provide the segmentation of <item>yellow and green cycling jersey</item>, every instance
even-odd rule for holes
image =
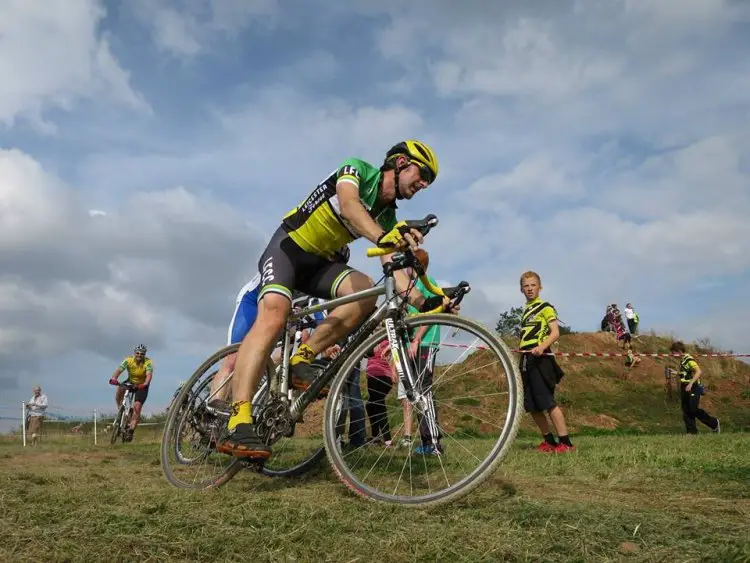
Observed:
[[[553,306],[539,298],[526,303],[522,316],[520,349],[525,350],[529,350],[534,348],[540,344],[551,332],[550,323],[557,320],[557,315]]]
[[[684,384],[690,383],[697,368],[698,364],[690,354],[685,354],[681,359],[679,367],[679,372],[680,382]],[[695,383],[700,384],[700,379]]]
[[[354,229],[341,215],[341,206],[336,187],[339,182],[350,183],[358,188],[360,201],[369,214],[386,232],[392,230],[396,224],[395,203],[385,205],[378,203],[378,198],[382,176],[382,172],[377,168],[359,159],[346,159],[344,163],[319,184],[315,190],[299,205],[287,213],[283,219],[283,227],[295,243],[306,251],[331,260],[334,253],[360,236]]]
[[[120,369],[128,372],[128,381],[134,384],[138,385],[146,381],[148,373],[153,373],[153,368],[151,359],[147,357],[144,360],[141,364],[137,363],[133,356],[127,356],[120,365]]]

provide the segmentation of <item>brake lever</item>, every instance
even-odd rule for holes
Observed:
[[[439,221],[437,217],[433,214],[428,214],[425,218],[421,220],[417,220],[405,221],[406,225],[406,228],[418,230],[424,237],[428,234],[430,230],[438,225]]]
[[[469,283],[465,281],[461,281],[457,286],[448,288],[443,288],[443,292],[451,301],[451,306],[458,306],[461,302],[464,297],[471,291],[471,287]]]

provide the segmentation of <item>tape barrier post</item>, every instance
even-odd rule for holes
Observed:
[[[26,447],[26,409],[25,404],[26,403],[22,402],[22,433],[23,447]]]
[[[97,432],[97,409],[93,409],[93,420],[94,440],[94,446],[98,445]]]

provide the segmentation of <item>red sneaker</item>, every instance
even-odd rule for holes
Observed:
[[[554,453],[556,450],[556,446],[554,446],[545,441],[543,441],[537,446],[537,450],[540,452],[545,453]]]
[[[574,446],[570,446],[562,443],[559,443],[554,449],[555,453],[565,453],[575,451],[576,448]]]

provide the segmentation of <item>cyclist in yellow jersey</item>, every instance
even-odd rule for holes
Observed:
[[[133,356],[127,356],[116,369],[109,381],[110,384],[117,385],[119,376],[126,370],[128,374],[127,382],[136,386],[134,401],[134,412],[130,422],[128,435],[128,439],[131,440],[135,429],[140,419],[142,407],[146,401],[150,384],[153,376],[153,367],[151,359],[146,356],[147,349],[145,345],[141,344],[135,347]],[[117,387],[115,399],[118,409],[125,393],[125,388],[121,387]]]
[[[429,146],[417,140],[406,140],[395,145],[387,153],[381,166],[377,167],[358,159],[347,159],[321,182],[302,202],[283,217],[281,225],[272,237],[258,263],[261,279],[256,320],[239,347],[232,386],[232,414],[228,422],[229,438],[217,444],[218,451],[249,459],[262,460],[271,456],[271,449],[260,439],[252,422],[250,399],[257,387],[262,368],[287,319],[294,289],[322,299],[342,297],[373,287],[374,283],[370,277],[334,259],[335,252],[355,239],[363,237],[380,246],[398,249],[409,247],[415,250],[422,241],[422,235],[415,230],[408,231],[396,218],[396,199],[411,199],[415,194],[431,185],[438,173],[437,157]],[[303,391],[319,371],[310,363],[320,353],[344,337],[375,308],[377,297],[340,306],[332,311],[291,359],[291,386]],[[399,292],[406,292],[410,280],[405,273],[397,270],[395,280]],[[415,288],[409,294],[411,303],[420,309],[426,299]],[[390,255],[380,258],[383,263],[390,261]]]

